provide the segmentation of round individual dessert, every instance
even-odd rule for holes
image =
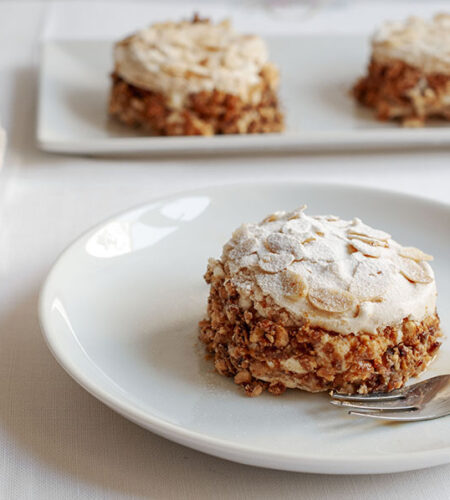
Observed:
[[[396,242],[386,232],[372,228],[357,218],[349,221],[333,216],[307,216],[303,207],[292,212],[276,212],[257,224],[244,224],[234,232],[232,237],[225,245],[220,260],[210,259],[205,278],[210,287],[206,319],[200,322],[200,339],[214,356],[215,369],[222,375],[232,376],[237,384],[242,385],[249,396],[257,396],[265,389],[280,395],[288,387],[314,392],[332,390],[340,392],[365,394],[375,391],[390,391],[401,387],[407,380],[423,371],[439,349],[440,326],[436,308],[436,286],[433,272],[428,262],[433,258],[415,247],[405,247]]]
[[[397,119],[407,126],[422,126],[427,118],[432,117],[450,119],[450,14],[438,14],[430,21],[412,17],[403,22],[388,22],[381,26],[372,39],[372,54],[367,76],[359,80],[353,90],[356,99],[363,104],[374,109],[381,120]]]
[[[127,125],[142,127],[156,134],[165,135],[200,135],[280,132],[283,128],[283,117],[278,105],[277,92],[279,77],[277,68],[269,62],[266,44],[259,36],[236,33],[227,20],[216,24],[195,17],[192,21],[158,23],[135,33],[116,44],[114,54],[115,64],[109,108],[109,113]]]

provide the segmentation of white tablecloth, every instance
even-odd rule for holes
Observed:
[[[50,155],[36,150],[34,135],[38,55],[38,41],[41,36],[117,36],[157,16],[167,18],[167,5],[156,7],[147,3],[127,7],[127,16],[120,4],[84,3],[12,2],[0,3],[0,116],[10,138],[0,182],[0,499],[131,498],[203,498],[402,499],[407,498],[450,499],[450,466],[394,475],[337,477],[271,471],[231,463],[176,445],[144,430],[122,418],[85,392],[60,368],[47,349],[39,330],[36,308],[38,289],[57,254],[83,230],[113,213],[162,194],[195,187],[249,180],[318,180],[392,188],[450,202],[450,156],[448,150],[431,151],[265,156],[111,160]],[[277,23],[286,22],[293,30],[367,30],[384,17],[402,17],[412,11],[422,13],[439,10],[445,2],[383,3],[337,3],[314,12],[297,6],[294,17],[279,8],[273,15]],[[252,2],[246,2],[242,25],[267,18]],[[191,14],[191,4],[171,7],[172,16]],[[217,6],[215,14],[238,9]],[[200,11],[209,14],[210,4],[202,3]]]

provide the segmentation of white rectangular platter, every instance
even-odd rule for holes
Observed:
[[[143,153],[152,154],[285,151],[299,151],[392,148],[411,148],[419,146],[440,147],[450,146],[450,125],[437,121],[422,129],[403,129],[398,124],[377,122],[370,111],[355,104],[349,93],[353,83],[364,73],[369,55],[368,38],[356,35],[290,35],[266,37],[272,60],[279,66],[281,73],[280,99],[286,116],[287,127],[285,133],[258,135],[235,135],[208,137],[162,137],[146,135],[136,130],[131,130],[109,119],[107,115],[107,106],[112,66],[112,41],[48,41],[43,43],[40,75],[37,141],[40,148],[47,151],[76,154],[120,154]]]

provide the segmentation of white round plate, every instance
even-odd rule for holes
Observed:
[[[41,293],[40,308],[41,325],[49,346],[56,358],[72,377],[99,399],[129,419],[171,440],[216,456],[248,464],[294,471],[329,473],[377,473],[409,470],[450,462],[450,418],[410,424],[390,424],[349,416],[343,410],[329,405],[327,395],[289,391],[279,398],[268,394],[252,399],[245,397],[232,380],[216,374],[197,342],[197,323],[204,315],[208,290],[203,278],[208,258],[220,255],[222,246],[237,226],[246,221],[257,221],[276,210],[293,209],[307,202],[309,214],[336,214],[344,218],[358,216],[371,225],[389,232],[402,244],[416,246],[433,255],[439,293],[438,305],[445,333],[450,328],[450,273],[448,253],[450,248],[450,206],[402,194],[356,187],[291,183],[239,185],[209,188],[167,197],[112,218],[86,233],[63,253],[51,271]],[[450,371],[450,352],[446,342],[427,376]]]

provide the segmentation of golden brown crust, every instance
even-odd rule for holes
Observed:
[[[332,390],[349,393],[367,393],[377,391],[389,391],[399,388],[410,378],[422,372],[435,355],[439,347],[440,328],[438,314],[427,317],[421,323],[405,319],[400,327],[388,327],[376,334],[350,334],[344,335],[310,326],[306,321],[301,325],[293,326],[291,322],[283,322],[283,315],[276,314],[277,320],[261,317],[252,306],[244,310],[239,306],[239,294],[226,276],[214,276],[210,268],[204,278],[211,286],[208,302],[208,317],[199,323],[200,331],[199,338],[206,346],[207,351],[214,354],[215,369],[222,375],[233,377],[235,382],[243,387],[249,396],[257,396],[265,389],[274,394],[282,394],[287,387],[294,387],[313,392]],[[295,372],[291,371],[294,364]]]
[[[360,103],[375,110],[379,120],[400,119],[404,126],[422,126],[427,118],[436,117],[450,120],[450,105],[447,100],[450,93],[450,75],[438,74],[425,74],[420,70],[399,60],[393,61],[388,64],[382,64],[372,59],[368,68],[368,74],[357,82],[353,88],[353,94]]]
[[[268,65],[261,71],[262,83],[260,89],[255,89],[261,96],[256,104],[245,103],[239,96],[229,94],[216,90],[209,92],[204,91],[190,95],[182,110],[174,110],[169,107],[163,94],[142,89],[128,83],[116,74],[111,75],[113,82],[109,105],[109,113],[128,126],[135,127],[141,127],[156,134],[172,136],[181,135],[200,135],[262,133],[281,132],[284,128],[283,115],[279,109],[275,86],[275,81],[278,77],[273,66]]]

